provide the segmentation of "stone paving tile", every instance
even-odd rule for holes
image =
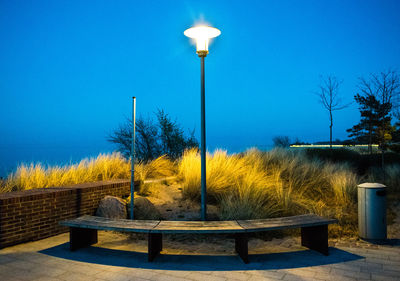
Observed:
[[[179,270],[166,270],[168,271],[162,271],[159,273],[157,274],[162,274],[162,272],[163,272],[167,275],[177,277],[184,278],[188,276],[189,274],[190,276],[191,271]]]
[[[400,271],[398,270],[395,271],[391,270],[384,270],[381,272],[377,273],[373,272],[372,274],[379,275],[385,275],[385,276],[398,278],[400,281]]]
[[[92,281],[97,279],[98,278],[81,273],[70,272],[66,272],[56,277],[60,279],[60,280],[67,281]]]
[[[106,271],[102,271],[104,272],[99,272],[93,275],[92,274],[93,279],[97,279],[112,280],[116,280],[125,281],[130,279],[129,275],[121,274],[121,273]]]
[[[338,281],[354,281],[358,279],[350,277],[342,276],[334,276],[329,279],[327,280]]]
[[[322,280],[342,281],[354,281],[358,279],[356,278],[346,276],[336,275],[321,273],[317,273],[314,277],[315,279]]]
[[[354,270],[348,269],[347,270],[337,269],[333,268],[331,272],[332,275],[337,276],[349,277],[353,278],[357,278],[370,279],[371,275],[369,272],[361,272],[357,270],[352,271]]]
[[[369,266],[363,267],[362,265],[361,270],[360,272],[365,273],[380,273],[384,270],[382,268],[376,267],[367,267]]]
[[[367,249],[366,252],[369,253],[373,253],[379,250],[379,253],[383,255],[396,255],[397,252],[398,254],[398,250],[397,248],[387,247],[384,248],[381,246],[377,248],[379,249]]]
[[[186,275],[187,280],[204,281],[220,281],[231,280],[233,279],[226,278],[224,277],[207,274],[206,274],[199,272],[191,272],[187,277]]]
[[[388,265],[399,266],[399,262],[398,261],[394,261],[382,258],[379,259],[375,258],[367,258],[368,263],[369,262],[376,263],[384,265]],[[399,249],[399,253],[400,255],[400,251]]]
[[[335,270],[345,270],[343,271],[349,270],[353,272],[360,272],[361,270],[361,265],[348,263],[335,263],[337,264],[332,264],[330,267]]]
[[[251,275],[247,273],[240,272],[234,271],[216,271],[211,273],[211,275],[219,277],[227,278],[229,280],[237,280],[246,281],[250,279],[251,277]]]
[[[5,272],[4,270],[4,275],[9,277],[10,278],[15,278],[21,280],[31,280],[35,278],[43,277],[43,274],[41,273],[35,273],[37,274],[30,272],[30,271],[17,268],[13,268],[9,267]]]
[[[138,278],[135,276],[127,275],[115,273],[115,275],[109,277],[104,279],[104,280],[108,280],[112,281],[116,280],[117,281],[126,281],[135,280]],[[142,277],[141,279],[143,279]]]
[[[311,266],[304,268],[304,269],[318,273],[330,273],[332,269],[332,265],[314,265],[316,266]]]
[[[383,270],[386,271],[394,271],[398,272],[399,276],[400,274],[400,264],[396,265],[385,265],[385,263],[383,266]]]
[[[317,274],[313,271],[308,270],[305,268],[296,268],[292,269],[287,269],[284,271],[288,274],[286,275],[291,275],[300,277],[304,277],[311,278],[315,276]]]
[[[264,277],[254,276],[256,277],[252,277],[251,281],[274,281],[283,280],[281,279],[277,279],[270,277]]]
[[[261,271],[255,271],[250,273],[252,276],[250,280],[253,280],[254,277],[262,279],[263,278],[277,280],[281,280],[286,274],[286,273],[282,271],[278,271],[268,270],[269,271],[263,270],[259,270]]]
[[[34,272],[43,274],[43,278],[57,278],[58,276],[63,274],[67,272],[67,269],[65,268],[62,269],[53,267],[51,268],[46,268],[46,270],[44,270],[40,267],[37,267],[33,269],[29,272]]]
[[[296,281],[311,280],[315,280],[315,278],[311,277],[300,276],[291,274],[286,274],[283,279],[283,280],[288,281]]]
[[[364,259],[360,261],[358,261],[360,262],[356,261],[354,263],[361,267],[375,268],[379,268],[381,269],[383,268],[383,264],[381,263],[372,262],[369,260]]]
[[[312,278],[315,278],[317,280],[331,280],[332,276],[332,275],[329,274],[324,272],[320,272],[322,273],[316,273],[314,277]]]
[[[389,260],[393,261],[397,261],[400,262],[400,255],[396,254],[398,255],[389,256]]]
[[[128,269],[123,269],[122,272],[123,273],[129,276],[131,276],[135,278],[142,279],[152,280],[152,277],[160,273],[157,272],[152,270],[144,269],[134,269],[130,268]]]
[[[22,280],[12,276],[7,275],[3,272],[0,272],[0,280],[13,281],[22,281]]]
[[[0,281],[23,281],[27,280],[58,281],[80,280],[91,281],[115,281],[188,280],[221,281],[230,280],[234,281],[281,280],[331,280],[335,281],[346,280],[400,280],[400,247],[374,245],[370,246],[366,243],[347,242],[340,246],[335,245],[336,249],[331,256],[326,257],[313,252],[291,248],[286,250],[281,247],[269,247],[266,255],[255,255],[250,257],[251,263],[245,266],[238,257],[231,257],[230,251],[217,254],[204,255],[205,250],[198,246],[182,249],[182,256],[176,256],[177,249],[167,250],[152,263],[148,263],[142,254],[130,256],[129,251],[137,252],[136,248],[129,247],[124,239],[124,245],[118,245],[113,236],[100,232],[100,238],[109,236],[108,243],[97,246],[105,249],[104,253],[108,253],[108,249],[120,249],[121,253],[109,251],[112,255],[109,260],[99,256],[96,246],[89,250],[80,250],[71,255],[67,248],[68,235],[64,234],[51,238],[7,248],[0,250]],[[42,250],[60,246],[55,255],[41,252]],[[191,256],[191,249],[202,253],[197,256]],[[286,253],[277,254],[283,251]]]
[[[185,277],[185,278],[169,275],[166,273],[161,273],[163,274],[158,274],[154,276],[153,276],[151,280],[158,281],[187,281],[188,279],[188,277]],[[204,278],[203,280],[205,280]]]
[[[38,266],[36,264],[32,262],[23,261],[19,260],[14,260],[16,261],[9,262],[7,265],[7,266],[19,269],[28,270],[30,270]]]
[[[9,266],[8,268],[7,264],[1,264],[0,262],[0,276],[2,274],[6,274],[4,273],[8,270]]]
[[[2,255],[0,255],[0,265],[9,263],[10,262],[14,261],[14,259],[8,256]]]
[[[45,277],[41,277],[34,279],[31,280],[33,281],[62,281],[62,279],[60,279],[53,277],[49,277],[43,276]]]
[[[380,274],[388,276],[395,278],[398,278],[396,279],[400,280],[400,275],[398,271],[394,272],[395,271],[385,271],[381,273]]]
[[[382,281],[399,281],[400,279],[398,276],[396,277],[386,275],[382,274],[378,274],[372,273],[372,277],[371,280]]]
[[[128,280],[131,281],[148,281],[151,279],[145,279],[137,277],[132,277]],[[97,281],[104,281],[104,279],[97,279],[99,280],[94,280]]]

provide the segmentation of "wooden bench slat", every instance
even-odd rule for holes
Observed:
[[[336,219],[328,219],[312,214],[287,217],[252,220],[224,221],[170,221],[148,220],[134,220],[122,219],[116,220],[107,218],[92,216],[84,216],[71,220],[60,222],[61,225],[72,227],[87,228],[102,230],[108,230],[128,232],[140,232],[167,233],[228,233],[251,232],[256,232],[292,228],[307,227],[337,223]]]
[[[239,255],[245,263],[249,263],[248,254],[248,232],[258,232],[289,228],[301,228],[301,237],[302,245],[328,256],[328,224],[337,223],[336,219],[328,219],[312,214],[295,216],[267,219],[229,221],[170,221],[148,220],[134,220],[120,219],[116,220],[107,218],[91,216],[84,216],[71,220],[60,222],[61,225],[70,226],[70,249],[75,250],[80,248],[89,246],[97,242],[97,230],[108,230],[126,232],[144,232],[148,233],[148,260],[151,261],[159,254],[162,249],[162,233],[235,233],[235,248]]]
[[[306,215],[301,215],[289,217],[284,217],[267,219],[249,220],[237,220],[238,224],[248,232],[256,232],[273,230],[304,227],[309,227],[319,225],[325,225],[330,224],[337,223],[337,220],[333,219],[328,219],[312,214],[308,214]]]
[[[126,232],[148,232],[152,229],[159,224],[160,220],[138,220],[118,219],[118,220],[101,217],[93,216],[86,216],[88,215],[74,219],[60,222],[61,225],[72,227],[81,228],[87,228],[101,230],[106,230]]]
[[[236,221],[161,221],[155,228],[150,231],[153,233],[231,233],[246,232]]]

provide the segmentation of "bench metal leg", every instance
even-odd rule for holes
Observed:
[[[97,230],[95,229],[78,228],[74,227],[70,227],[70,250],[72,251],[92,245],[98,242]]]
[[[153,261],[156,256],[162,251],[162,234],[160,233],[149,233],[148,238],[148,260],[149,262]]]
[[[236,233],[235,236],[235,249],[238,254],[245,264],[247,264],[249,263],[248,254],[248,238],[246,233]]]
[[[319,252],[325,255],[329,255],[328,250],[328,225],[321,225],[323,226],[302,227],[301,230],[301,242],[302,246],[308,247],[308,248]]]

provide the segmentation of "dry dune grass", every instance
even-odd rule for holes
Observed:
[[[354,234],[357,228],[356,187],[362,180],[378,180],[379,170],[371,170],[365,178],[361,178],[354,172],[352,167],[346,163],[336,164],[309,159],[302,151],[279,149],[263,152],[256,149],[251,149],[242,153],[229,155],[226,151],[218,150],[211,154],[207,154],[207,186],[208,202],[218,205],[221,219],[251,219],[314,213],[329,217],[336,217],[340,224],[330,227],[332,235]],[[69,185],[78,183],[117,179],[130,179],[130,162],[117,152],[111,154],[101,154],[95,158],[85,159],[74,165],[45,167],[40,164],[22,165],[0,185],[0,192]],[[140,180],[177,175],[181,183],[184,198],[200,202],[200,185],[201,179],[199,150],[192,149],[186,151],[176,163],[163,156],[147,163],[140,163],[135,166],[135,178]],[[400,165],[386,166],[386,181],[389,188],[398,194],[400,183]]]
[[[157,158],[147,163],[140,163],[135,166],[135,178],[141,179],[141,180],[153,178],[159,178],[168,177],[172,176],[176,174],[176,167],[174,162],[169,159],[164,155]],[[130,174],[129,176],[126,178],[130,178]],[[130,171],[130,165],[129,168]]]
[[[277,149],[267,152],[252,149],[240,154],[227,155],[226,151],[217,150],[212,154],[207,154],[207,192],[209,202],[214,202],[220,205],[221,219],[253,219],[309,213],[315,213],[338,218],[345,233],[354,231],[354,226],[356,222],[356,186],[359,180],[356,175],[347,164],[339,164],[323,163],[317,160],[309,160],[303,153]],[[183,183],[183,191],[184,197],[199,201],[200,191],[200,156],[197,150],[193,149],[185,152],[178,165],[179,176]]]
[[[129,179],[131,166],[129,161],[124,158],[120,153],[113,153],[109,154],[100,154],[94,158],[86,158],[75,164],[63,166],[52,166],[46,167],[39,163],[30,165],[22,164],[18,167],[15,173],[10,174],[0,187],[0,192],[6,192],[20,190],[27,190],[35,188],[41,188],[63,186],[75,184],[79,183],[118,179]],[[153,178],[174,175],[174,164],[165,157],[160,157],[148,163],[140,163],[135,166],[135,178],[143,180],[149,178]]]

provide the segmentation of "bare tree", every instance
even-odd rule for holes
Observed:
[[[381,72],[378,74],[371,74],[368,80],[364,78],[360,78],[359,88],[365,96],[373,96],[383,104],[394,104],[393,108],[397,105],[398,99],[400,95],[400,78],[398,72],[394,70],[389,70],[387,71]]]
[[[342,82],[338,80],[335,76],[331,75],[326,76],[328,77],[321,77],[321,82],[319,86],[319,90],[317,93],[319,100],[327,111],[329,112],[330,127],[330,146],[332,149],[332,139],[333,117],[333,112],[343,109],[349,106],[349,104],[343,104],[339,96],[338,97],[339,88]]]

